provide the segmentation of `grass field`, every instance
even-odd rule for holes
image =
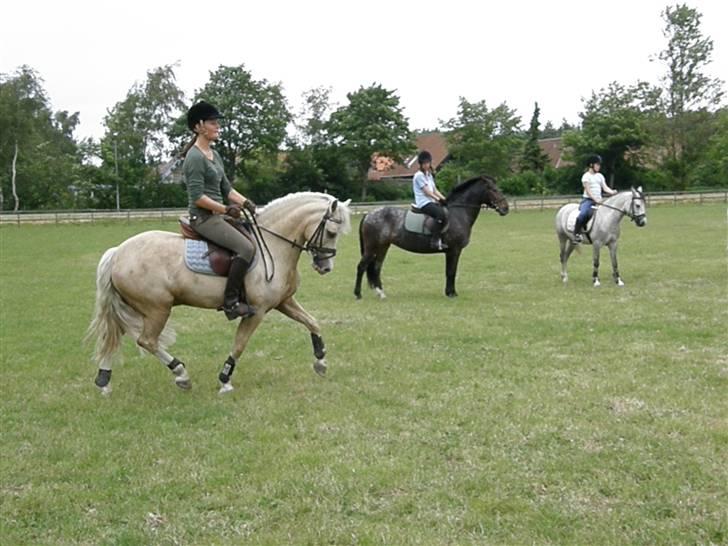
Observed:
[[[728,293],[725,205],[651,208],[646,229],[624,222],[619,261],[626,288],[613,286],[607,251],[602,255],[602,288],[591,288],[591,249],[571,258],[569,286],[561,286],[552,211],[481,216],[460,263],[457,300],[444,298],[444,259],[393,250],[384,266],[384,302],[367,289],[358,303],[352,293],[358,245],[355,233],[342,240],[334,272],[321,279],[302,258],[299,301],[321,321],[328,350],[329,376],[314,375],[309,333],[284,317],[272,313],[253,338],[233,378],[235,392],[219,397],[216,377],[231,344],[234,326],[215,313],[178,307],[172,317],[179,336],[172,353],[186,363],[195,387],[187,393],[176,388],[167,369],[126,341],[123,362],[115,367],[112,396],[102,398],[93,384],[96,371],[82,339],[93,309],[95,266],[105,249],[142,230],[176,227],[151,223],[5,227],[0,230],[0,544],[393,544],[727,544],[728,540]]]

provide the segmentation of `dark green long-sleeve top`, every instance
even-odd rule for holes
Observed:
[[[226,198],[232,189],[231,185],[225,174],[222,160],[217,151],[213,150],[213,159],[210,160],[194,145],[188,152],[183,163],[183,170],[187,187],[189,211],[191,215],[210,214],[210,211],[196,207],[195,202],[204,195],[220,203],[224,203],[223,198]]]

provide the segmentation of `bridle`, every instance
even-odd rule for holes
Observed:
[[[638,192],[633,192],[630,203],[629,212],[622,209],[610,205],[606,203],[602,203],[599,205],[619,212],[623,215],[628,216],[632,221],[637,223],[646,217],[646,213],[636,214],[634,213],[634,209],[635,201],[642,201],[646,203],[645,197],[642,193]]]
[[[259,225],[255,216],[252,216],[252,221],[255,227],[254,234],[261,248],[265,248],[272,264],[272,272],[269,276],[266,262],[264,258],[266,273],[266,281],[269,282],[273,278],[275,271],[275,263],[272,258],[272,254],[261,232],[264,231],[288,243],[293,247],[311,254],[315,263],[335,257],[337,252],[335,248],[325,247],[323,242],[326,223],[331,222],[339,224],[343,222],[332,217],[330,211],[327,210],[324,214],[317,227],[311,236],[303,245],[276,232],[264,226]]]

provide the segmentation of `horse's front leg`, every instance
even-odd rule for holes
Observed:
[[[593,244],[593,286],[598,288],[601,284],[599,278],[598,272],[600,263],[600,255],[601,245],[595,242]]]
[[[320,326],[314,317],[309,314],[296,300],[293,295],[282,302],[276,309],[286,316],[304,325],[310,331],[314,355],[316,359],[313,366],[315,372],[320,375],[325,375],[327,368],[327,364],[325,360],[326,350],[321,334]]]
[[[624,283],[620,276],[618,269],[617,252],[617,241],[614,241],[608,245],[610,253],[611,260],[613,272],[613,278],[615,283],[619,286],[624,286]]]
[[[218,377],[221,384],[219,391],[220,394],[232,391],[233,387],[230,381],[233,371],[249,340],[255,330],[262,321],[265,315],[260,309],[256,314],[243,320],[241,320],[237,330],[233,349],[226,360]]]
[[[447,250],[446,257],[446,287],[445,292],[448,297],[455,297],[458,295],[455,288],[455,281],[459,259],[462,249],[459,247],[452,247]]]

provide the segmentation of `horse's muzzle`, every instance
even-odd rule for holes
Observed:
[[[635,219],[635,223],[638,227],[642,227],[646,226],[647,222],[647,221],[646,217],[638,217],[636,218]]]
[[[321,275],[324,275],[331,272],[333,269],[333,265],[331,260],[329,259],[320,260],[314,259],[312,263],[312,268],[316,271]]]

